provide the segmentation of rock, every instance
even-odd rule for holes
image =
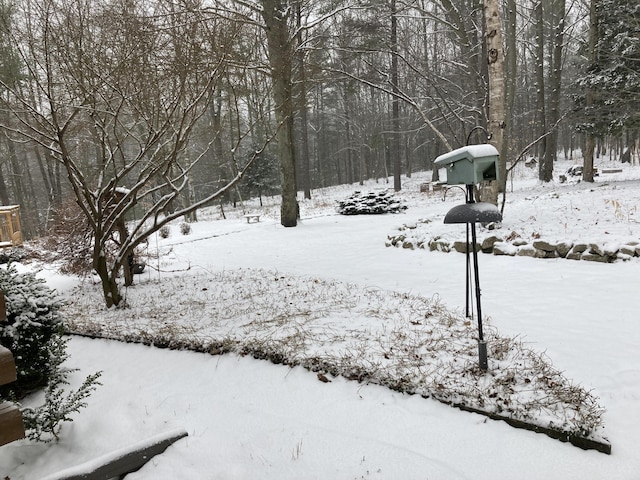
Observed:
[[[522,239],[515,239],[512,243],[514,246],[519,247],[529,244],[528,243],[526,240]]]
[[[581,256],[582,260],[589,261],[604,263],[609,263],[609,258],[605,256],[596,254],[594,253],[586,253]]]
[[[535,251],[534,257],[537,258],[550,258],[546,256],[549,254],[547,253],[552,253],[534,247]]]
[[[533,242],[533,246],[538,249],[547,252],[555,252],[556,248],[556,245],[543,240],[536,240]]]
[[[520,256],[535,257],[536,255],[536,250],[533,246],[529,245],[524,245],[518,249],[517,255]]]
[[[459,241],[454,241],[454,242],[451,247],[451,248],[457,252],[462,253],[466,253],[467,251],[467,246],[468,244],[469,249],[469,253],[473,251],[472,244],[471,242],[467,243],[466,241],[462,241],[458,240]],[[481,244],[477,244],[476,247],[477,251],[480,251],[482,248]]]
[[[590,243],[589,246],[589,252],[596,255],[603,256],[605,255],[604,251],[604,247],[595,243]]]
[[[603,250],[605,255],[611,257],[615,257],[618,252],[621,246],[617,243],[608,243],[603,246]]]
[[[414,247],[413,239],[409,239],[402,243],[402,248],[407,249],[413,249]]]
[[[493,247],[493,255],[502,255],[515,256],[518,251],[517,247],[513,246],[513,245],[507,242],[496,242]]]
[[[581,260],[582,254],[581,252],[576,252],[572,250],[567,254],[565,258],[567,259],[574,260]]]
[[[493,247],[496,242],[501,242],[504,240],[498,236],[494,235],[492,235],[487,237],[483,240],[481,245],[481,249],[483,253],[492,253],[493,251]]]
[[[429,247],[430,251],[434,251],[449,252],[451,249],[449,244],[447,241],[439,239],[435,239],[430,242],[429,243]]]
[[[619,245],[614,243],[610,243],[605,245],[601,245],[594,243],[589,243],[589,253],[595,255],[603,257],[605,262],[610,262],[615,260],[617,253],[619,249]]]
[[[572,248],[573,246],[573,242],[565,241],[560,241],[556,246],[556,250],[559,256],[564,258],[565,257],[566,257],[569,252]]]
[[[572,247],[571,252],[576,253],[582,253],[586,251],[589,248],[587,244],[581,243],[577,243]]]
[[[619,252],[619,254],[622,254],[631,257],[636,256],[636,250],[637,250],[636,246],[631,245],[627,244],[629,245],[624,245],[620,247]]]
[[[387,246],[398,246],[402,245],[402,244],[406,238],[406,234],[400,234],[396,235],[388,236],[386,242]]]

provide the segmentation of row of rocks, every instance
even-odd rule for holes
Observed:
[[[619,260],[628,260],[634,257],[640,257],[640,242],[629,242],[623,245],[611,243],[605,244],[594,242],[574,242],[564,241],[554,242],[538,239],[528,242],[519,238],[508,241],[497,235],[489,235],[477,244],[477,251],[489,254],[515,256],[524,256],[536,258],[561,258],[609,263]],[[411,249],[419,248],[445,252],[455,251],[466,254],[467,248],[467,242],[463,240],[450,241],[440,237],[435,237],[428,240],[417,240],[414,236],[403,233],[389,235],[386,242],[386,246],[392,246]]]

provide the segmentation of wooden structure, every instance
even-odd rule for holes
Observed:
[[[20,218],[19,205],[15,205],[11,206],[0,206],[0,247],[9,247],[22,245],[23,241]]]
[[[0,402],[0,446],[25,437],[25,432],[22,414],[16,405],[10,402]],[[0,385],[4,385],[16,381],[17,377],[16,368],[13,356],[9,350],[0,345]],[[6,312],[4,294],[0,290],[0,322],[6,321]]]
[[[175,430],[161,434],[149,439],[89,461],[85,463],[48,476],[44,480],[108,480],[116,478],[120,478],[139,469],[155,456],[162,453],[175,442],[187,436],[187,432],[180,428]]]
[[[243,216],[246,218],[248,224],[249,223],[256,223],[260,221],[260,214],[247,214]]]

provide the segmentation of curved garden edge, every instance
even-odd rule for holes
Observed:
[[[372,375],[356,367],[351,373],[340,372],[339,367],[330,364],[319,358],[313,358],[306,360],[298,360],[289,358],[285,355],[268,348],[264,348],[266,344],[242,345],[230,339],[225,339],[218,341],[213,341],[207,345],[203,343],[192,343],[164,338],[146,339],[130,335],[121,335],[105,334],[101,332],[87,332],[67,330],[67,335],[137,344],[164,349],[177,350],[184,350],[212,355],[221,355],[231,353],[235,353],[241,356],[249,355],[258,360],[267,360],[277,365],[285,365],[291,367],[299,366],[311,372],[318,373],[321,380],[328,383],[324,373],[342,377],[360,382],[376,383],[398,392],[413,395],[418,393],[397,382],[397,379],[388,378],[387,381],[374,381]],[[529,422],[468,406],[463,403],[453,402],[435,395],[420,394],[425,399],[431,398],[446,405],[468,412],[485,416],[493,420],[502,421],[513,427],[547,435],[548,437],[569,443],[584,450],[593,450],[610,455],[612,446],[606,439],[597,440],[558,429],[545,427]]]

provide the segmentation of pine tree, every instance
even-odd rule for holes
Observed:
[[[640,127],[640,4],[635,0],[593,0],[596,4],[595,12],[597,20],[597,39],[595,57],[586,68],[586,75],[577,82],[583,93],[576,97],[578,118],[577,130],[595,135],[609,134],[618,134],[624,130]],[[586,92],[591,93],[591,101],[587,103]]]
[[[22,408],[28,438],[38,441],[46,441],[58,440],[62,424],[72,420],[71,416],[87,405],[86,400],[99,384],[100,372],[87,376],[83,383],[75,390],[69,389],[68,375],[75,370],[63,366],[68,357],[66,353],[66,341],[63,335],[63,325],[59,310],[62,304],[55,292],[46,286],[45,282],[29,272],[20,274],[12,264],[0,269],[0,289],[5,293],[7,321],[0,324],[0,344],[10,349],[16,361],[17,381],[0,388],[0,403],[5,400],[15,401],[21,399],[30,393],[40,389],[44,390],[44,404],[34,408]]]

